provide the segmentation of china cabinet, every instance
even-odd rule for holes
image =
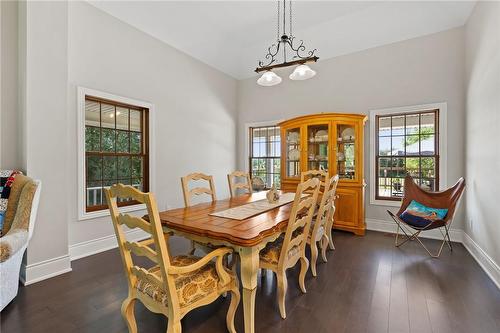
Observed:
[[[280,123],[282,143],[281,166],[281,189],[287,191],[294,191],[300,181],[301,172],[311,170],[326,170],[331,177],[338,173],[340,180],[338,185],[334,228],[349,231],[359,235],[364,235],[365,231],[364,209],[365,189],[365,184],[363,172],[363,142],[364,126],[367,119],[366,115],[331,113],[323,113],[294,118]]]

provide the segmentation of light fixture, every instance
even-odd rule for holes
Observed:
[[[292,80],[305,80],[311,78],[316,75],[316,74],[317,73],[308,66],[303,64],[298,66],[297,66],[292,74],[288,77]]]
[[[271,71],[266,71],[257,81],[258,84],[262,86],[273,86],[279,84],[282,80],[282,78],[278,76],[278,75]]]
[[[268,48],[268,52],[265,57],[266,61],[259,61],[259,65],[255,70],[256,73],[265,72],[257,81],[258,85],[271,86],[281,83],[281,78],[270,70],[298,65],[289,77],[292,80],[305,80],[311,78],[317,74],[305,63],[316,62],[320,58],[314,55],[316,49],[307,52],[302,39],[299,43],[294,43],[295,38],[292,32],[292,4],[291,0],[289,2],[288,10],[289,18],[288,35],[286,32],[286,17],[287,15],[286,0],[283,0],[283,4],[278,0],[278,14],[277,43],[272,45]],[[280,51],[282,51],[283,62],[279,63],[278,59]],[[291,60],[287,62],[288,53],[291,53]],[[290,49],[287,54],[287,48]]]

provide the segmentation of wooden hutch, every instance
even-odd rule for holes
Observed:
[[[338,173],[340,180],[338,185],[334,228],[352,232],[358,235],[365,235],[365,216],[364,212],[365,184],[363,172],[363,142],[364,126],[368,116],[355,114],[323,113],[294,118],[280,123],[282,143],[281,148],[281,189],[287,191],[295,191],[300,179],[301,172],[309,170],[320,169],[327,170],[331,177]]]

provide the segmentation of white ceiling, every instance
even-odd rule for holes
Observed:
[[[277,1],[89,1],[96,7],[112,15],[182,51],[238,79],[247,78],[256,75],[253,71],[260,60],[264,58],[268,47],[276,40],[277,18]],[[294,1],[292,5],[294,17],[293,32],[297,39],[304,39],[306,48],[315,49],[321,60],[391,43],[450,29],[464,24],[472,11],[476,1],[460,1],[454,2],[436,1],[400,2],[320,1]]]

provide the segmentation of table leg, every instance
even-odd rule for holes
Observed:
[[[245,247],[239,249],[239,253],[241,262],[241,279],[243,290],[243,298],[244,320],[245,333],[254,333],[255,329],[255,301],[257,285],[257,276],[259,265],[259,249],[256,247]]]

